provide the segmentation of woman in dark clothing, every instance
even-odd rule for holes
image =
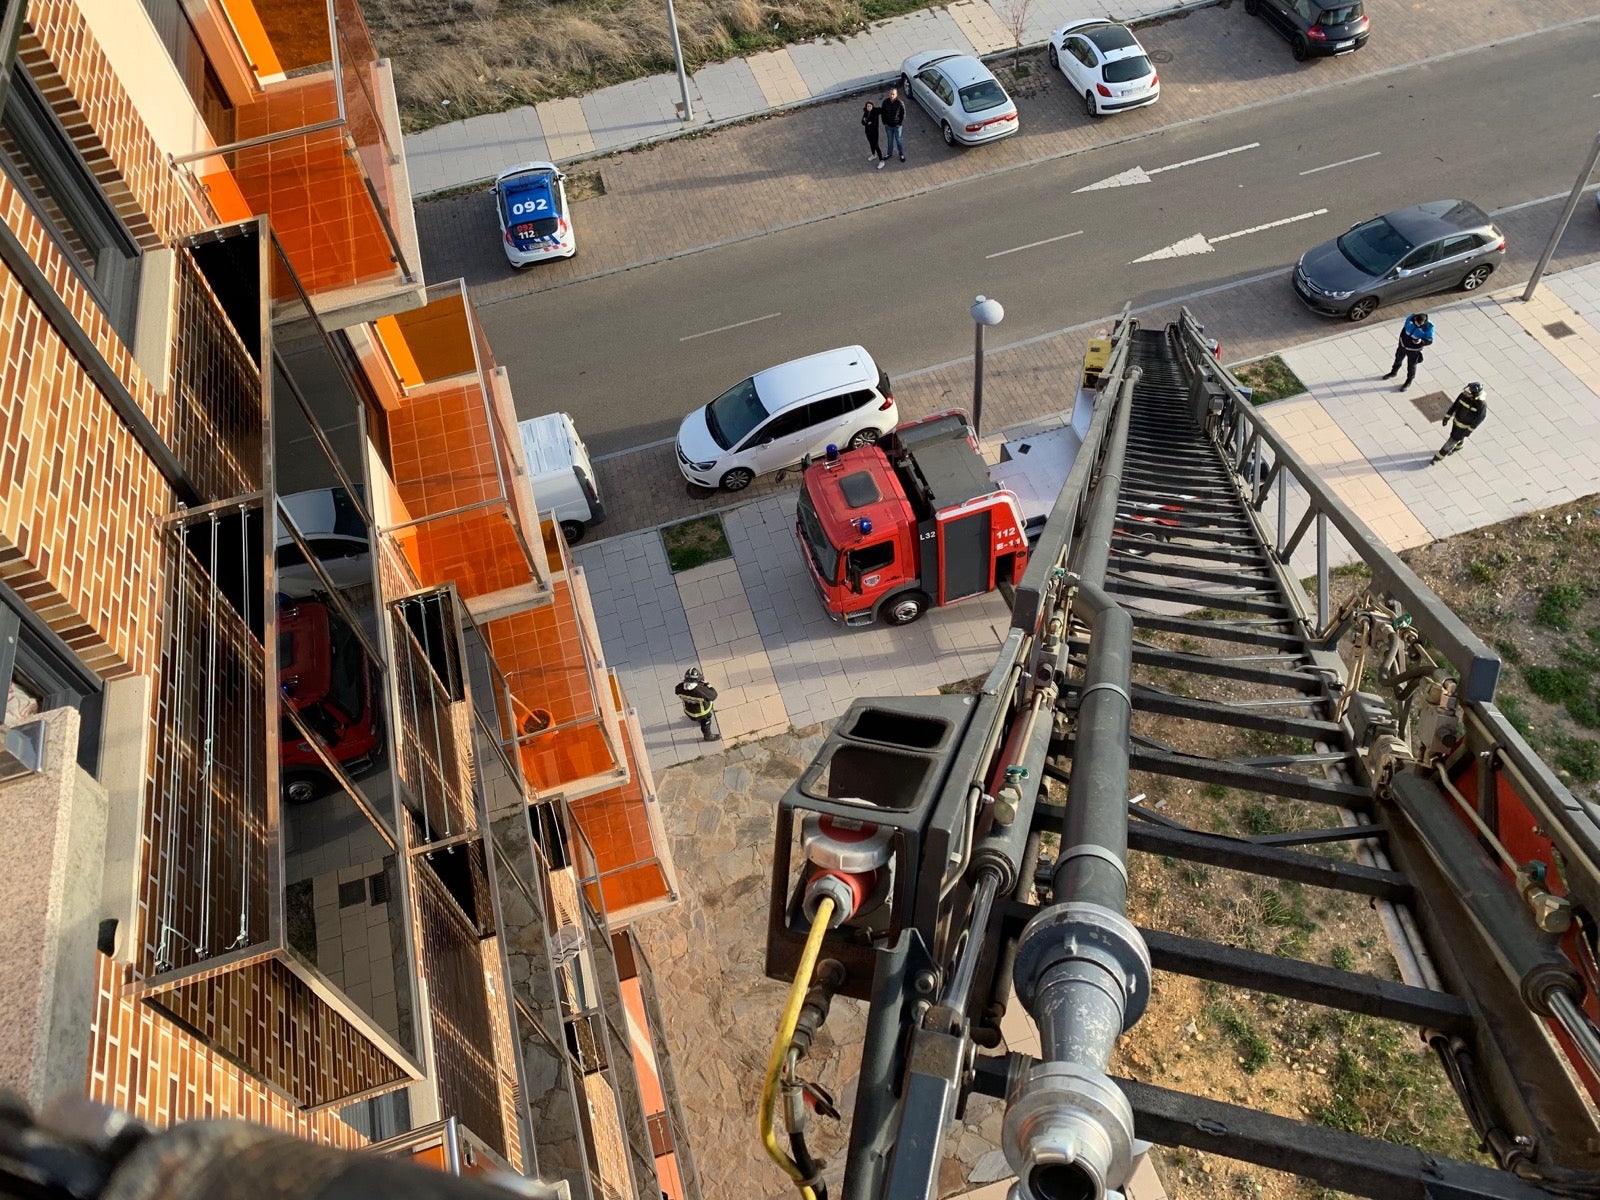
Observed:
[[[881,166],[884,161],[879,142],[880,130],[880,113],[871,101],[867,101],[864,106],[861,122],[870,148],[869,160],[877,160]]]

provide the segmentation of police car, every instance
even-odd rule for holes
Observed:
[[[565,177],[552,162],[536,161],[510,168],[496,177],[494,191],[504,250],[512,267],[520,269],[540,260],[573,257],[576,252],[575,234],[569,216],[563,181]]]

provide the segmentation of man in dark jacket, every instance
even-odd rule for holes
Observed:
[[[1423,349],[1431,345],[1434,339],[1434,328],[1427,313],[1414,313],[1406,319],[1399,337],[1393,364],[1390,371],[1381,378],[1388,380],[1395,377],[1404,361],[1407,372],[1404,381],[1397,390],[1402,392],[1408,389],[1413,382],[1418,364],[1423,361]]]
[[[905,153],[902,128],[905,115],[905,106],[899,95],[899,87],[891,87],[879,110],[886,135],[885,157],[898,153],[899,161],[905,162]]]
[[[1446,457],[1456,452],[1465,440],[1485,420],[1487,408],[1483,385],[1478,382],[1471,382],[1457,396],[1446,413],[1442,424],[1451,425],[1451,432],[1447,441],[1431,460],[1430,465],[1436,464]]]

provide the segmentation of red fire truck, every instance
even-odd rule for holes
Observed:
[[[876,445],[836,453],[806,466],[798,505],[797,532],[814,583],[832,620],[860,626],[877,620],[896,625],[910,624],[931,607],[987,592],[1022,578],[1028,555],[1025,509],[1016,492],[991,478],[965,413],[953,411],[900,426]]]

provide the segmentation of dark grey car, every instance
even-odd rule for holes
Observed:
[[[1455,289],[1476,291],[1494,270],[1505,250],[1505,237],[1478,206],[1465,200],[1441,200],[1413,206],[1357,224],[1344,234],[1303,254],[1294,271],[1291,282],[1303,302],[1314,311],[1361,322],[1380,306],[1418,296]]]

